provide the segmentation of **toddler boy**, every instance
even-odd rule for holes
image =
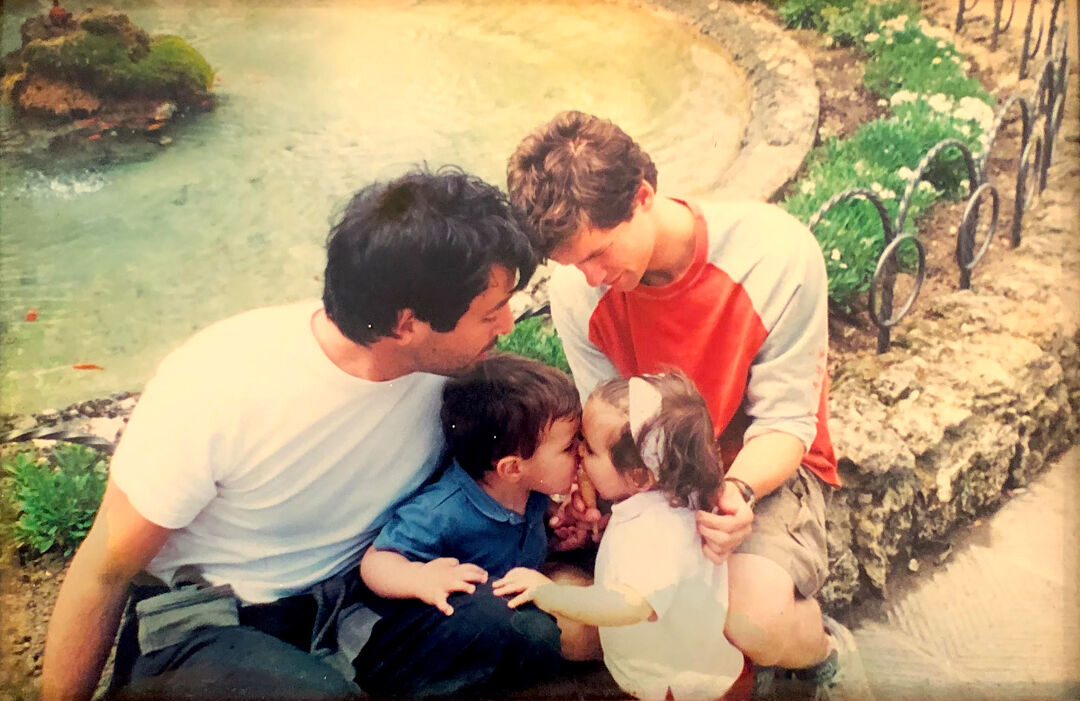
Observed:
[[[454,609],[450,600],[456,592],[473,593],[478,585],[501,577],[515,567],[539,568],[547,557],[547,537],[544,522],[550,495],[569,493],[578,465],[577,445],[581,411],[580,398],[567,374],[536,361],[513,355],[495,355],[478,362],[469,372],[448,381],[444,389],[441,421],[451,461],[441,478],[399,506],[361,561],[361,576],[371,591],[387,599],[419,599],[452,616]]]

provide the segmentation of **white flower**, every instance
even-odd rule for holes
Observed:
[[[937,93],[928,98],[927,101],[928,106],[934,111],[947,114],[952,112],[953,101],[943,93]]]
[[[953,118],[963,119],[977,122],[984,132],[989,130],[993,125],[995,118],[993,108],[985,102],[975,97],[968,96],[960,99],[955,113]]]
[[[898,177],[904,180],[908,180],[914,175],[914,171],[909,168],[903,165],[896,173]]]
[[[936,44],[937,48],[942,49],[944,49],[947,43],[943,40],[939,40]]]
[[[964,180],[961,180],[959,185],[962,190],[966,190],[970,189],[969,181],[966,179],[962,179]]]
[[[954,226],[949,228],[949,233],[953,235],[957,234],[958,230],[958,227]]]
[[[833,37],[829,36],[827,36],[824,40],[824,46],[828,47],[832,47],[834,45],[834,41]]]
[[[801,192],[805,194],[814,194],[816,187],[814,182],[810,180],[805,180],[802,184],[800,188]]]
[[[853,169],[858,173],[863,173],[865,169],[865,163],[860,160],[853,165]]]
[[[914,44],[920,44],[921,42],[921,37],[915,37],[913,41]]]
[[[933,58],[932,63],[933,65],[937,65],[941,63],[943,59],[939,56]]]
[[[918,96],[913,92],[905,90],[900,90],[892,95],[889,100],[890,105],[895,106],[909,102],[915,101]]]
[[[892,37],[888,37],[887,39],[886,37],[885,43],[886,45],[890,45],[893,44],[893,39]]]
[[[902,27],[906,24],[908,20],[908,16],[906,14],[902,14],[898,16],[892,20],[896,22]]]
[[[864,41],[868,43],[872,43],[877,41],[880,37],[880,35],[874,32],[870,32],[864,36]]]
[[[877,105],[880,106],[885,107],[883,106],[888,106],[888,101],[884,99],[880,99],[877,101]]]
[[[961,66],[962,68],[965,72],[969,72],[972,68],[972,64],[968,61],[964,61]]]
[[[848,265],[846,263],[840,262],[838,265],[839,268],[844,270],[848,269]]]
[[[870,188],[874,193],[881,194],[883,187],[879,183],[875,182],[870,185]]]
[[[879,194],[882,199],[896,199],[896,194],[893,190],[885,188],[880,191]]]
[[[917,188],[918,191],[927,192],[936,192],[936,190],[930,182],[923,180],[921,180],[918,185]]]
[[[831,260],[836,261],[840,261],[842,257],[841,252],[835,248],[831,250],[830,256]]]

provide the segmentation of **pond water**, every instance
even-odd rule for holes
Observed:
[[[170,142],[145,159],[86,167],[86,160],[37,162],[6,156],[0,164],[0,412],[29,412],[142,386],[164,354],[201,326],[241,310],[320,295],[323,244],[330,223],[353,191],[372,179],[393,177],[414,163],[455,163],[503,187],[506,159],[523,135],[562,109],[575,108],[610,117],[638,139],[659,165],[661,192],[694,196],[709,192],[738,149],[748,116],[748,93],[738,72],[716,43],[673,18],[620,4],[563,2],[378,2],[350,0],[300,2],[113,2],[150,33],[177,33],[202,52],[217,72],[218,109],[169,128]],[[19,47],[18,26],[39,4],[7,2],[2,51]],[[5,106],[0,114],[0,155],[9,156],[25,139]],[[75,370],[85,362],[103,370]]]

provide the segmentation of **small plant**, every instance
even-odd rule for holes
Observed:
[[[497,343],[497,349],[535,359],[569,373],[570,371],[561,341],[556,335],[549,319],[541,317],[534,317],[517,323],[511,333],[500,338]]]
[[[17,517],[10,529],[15,543],[28,549],[32,554],[41,555],[53,550],[66,556],[71,555],[88,533],[101,502],[107,480],[106,458],[94,449],[72,444],[61,444],[52,449],[50,457],[43,457],[32,451],[22,451],[3,459],[5,478],[4,493]]]

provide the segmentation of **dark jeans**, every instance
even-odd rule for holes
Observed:
[[[414,697],[490,693],[551,679],[561,668],[559,630],[552,617],[531,606],[515,611],[508,608],[505,600],[494,596],[489,585],[478,587],[474,595],[456,594],[449,599],[456,612],[449,618],[430,605],[411,600],[389,601],[373,598],[350,572],[341,591],[344,599],[334,602],[331,613],[348,612],[350,605],[364,599],[381,616],[354,664],[357,682],[368,695]],[[181,643],[146,655],[140,654],[134,616],[126,617],[118,640],[111,698],[168,698],[191,699],[247,698],[325,699],[354,697],[360,694],[358,687],[308,649],[333,649],[337,625],[347,623],[339,619],[327,624],[325,601],[310,595],[298,595],[270,604],[240,607],[240,626],[203,628]],[[133,588],[128,610],[139,600],[161,592],[165,588]]]
[[[560,651],[560,631],[553,617],[530,604],[516,609],[509,609],[506,599],[494,596],[490,584],[482,584],[471,594],[456,593],[448,599],[455,612],[448,617],[434,607],[415,600],[380,601],[370,604],[382,617],[374,626],[370,639],[354,662],[357,681],[366,692],[379,696],[404,696],[411,697],[474,694],[492,694],[549,680],[559,674],[563,664]]]

